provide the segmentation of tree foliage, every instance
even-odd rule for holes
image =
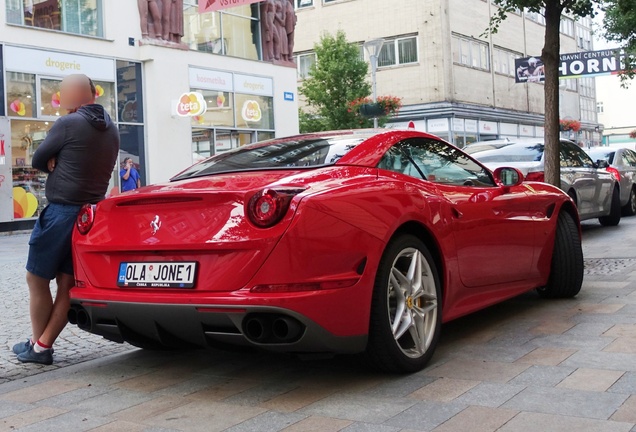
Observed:
[[[366,80],[368,65],[360,56],[359,47],[347,41],[345,33],[340,30],[334,35],[324,34],[314,48],[317,60],[315,64],[311,66],[309,76],[300,84],[299,91],[307,102],[307,111],[300,111],[300,126],[301,132],[309,132],[325,130],[352,129],[368,126],[365,121],[361,125],[359,114],[349,109],[350,102],[368,96],[371,92],[370,84]]]
[[[606,0],[603,9],[604,13],[603,26],[605,31],[604,36],[607,40],[619,43],[624,52],[628,54],[625,60],[625,71],[619,74],[624,85],[628,79],[633,79],[636,74],[634,70],[636,63],[634,56],[636,52],[636,1],[632,0]]]
[[[580,17],[594,16],[595,6],[600,5],[601,0],[494,0],[494,4],[499,7],[497,11],[491,18],[487,32],[496,33],[500,25],[507,17],[509,13],[519,9],[525,9],[532,12],[543,13],[545,17],[545,35],[541,58],[544,64],[545,78],[544,88],[545,144],[544,158],[545,164],[545,181],[556,186],[560,186],[559,123],[559,89],[558,85],[559,75],[560,47],[560,23],[563,13]]]

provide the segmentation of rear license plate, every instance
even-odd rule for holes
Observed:
[[[122,262],[120,264],[117,285],[124,287],[146,287],[151,288],[155,287],[164,288],[193,288],[197,266],[196,262]]]

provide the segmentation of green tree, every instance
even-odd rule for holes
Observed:
[[[314,47],[317,61],[310,69],[310,74],[300,85],[299,91],[303,96],[307,104],[307,109],[300,111],[300,126],[301,132],[310,132],[328,130],[353,129],[368,126],[365,119],[361,125],[360,115],[349,108],[350,102],[367,96],[371,93],[370,85],[366,80],[368,65],[360,56],[359,47],[347,41],[345,33],[340,30],[334,35],[324,34],[319,42]]]
[[[603,9],[605,14],[603,21],[604,32],[604,36],[608,41],[618,42],[625,53],[631,54],[625,58],[625,70],[620,75],[623,85],[627,85],[627,79],[634,79],[635,73],[634,69],[636,66],[633,53],[636,53],[636,2],[633,0],[607,0]]]
[[[545,170],[545,182],[560,187],[559,129],[559,86],[558,88],[560,53],[560,25],[561,17],[565,13],[580,17],[593,16],[595,6],[603,1],[585,0],[493,0],[499,8],[491,19],[488,31],[495,33],[508,14],[518,9],[524,9],[538,13],[543,13],[545,17],[545,35],[541,58],[544,64],[545,76],[544,98],[545,132],[545,148],[544,152]]]

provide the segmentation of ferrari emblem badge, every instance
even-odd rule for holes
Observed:
[[[159,216],[157,215],[155,215],[154,220],[150,222],[150,226],[152,231],[152,235],[155,235],[161,227],[162,223]]]

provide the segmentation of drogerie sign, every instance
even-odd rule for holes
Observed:
[[[563,79],[576,78],[583,76],[592,76],[616,74],[624,70],[624,55],[617,50],[599,50],[564,54],[560,54],[559,77]],[[516,70],[515,79],[516,83],[533,82],[541,82],[545,80],[544,70],[544,66],[539,56],[533,57],[520,58],[515,60],[515,66]]]

